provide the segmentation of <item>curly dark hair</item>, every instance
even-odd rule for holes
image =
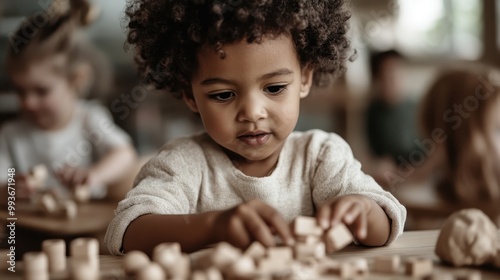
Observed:
[[[245,39],[250,43],[254,42],[259,43],[265,35],[275,37],[284,34],[292,37],[301,65],[307,65],[315,70],[315,83],[320,84],[324,77],[330,74],[337,76],[345,71],[345,61],[354,59],[355,53],[350,47],[350,41],[347,37],[350,13],[346,10],[344,0],[256,0],[252,1],[230,0],[129,0],[125,11],[128,30],[127,47],[133,50],[140,74],[147,84],[152,84],[158,89],[168,88],[173,93],[179,93],[190,90],[190,78],[197,65],[196,53],[202,45],[210,45],[224,59],[223,45]]]

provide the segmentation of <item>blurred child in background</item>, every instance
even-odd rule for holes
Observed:
[[[40,24],[40,17],[29,17],[12,36],[7,56],[7,71],[19,98],[23,118],[5,124],[0,131],[0,169],[15,168],[16,172],[17,197],[29,197],[34,191],[33,186],[26,176],[35,165],[43,164],[50,170],[46,187],[64,196],[68,194],[68,189],[78,185],[88,185],[94,197],[103,197],[106,192],[105,186],[111,184],[127,173],[136,156],[129,136],[115,125],[111,116],[107,110],[97,103],[80,99],[82,93],[88,90],[92,81],[93,70],[88,55],[92,46],[84,40],[78,30],[92,21],[92,7],[85,1],[72,1],[67,10],[53,8],[46,23]],[[7,173],[3,171],[0,175],[1,185],[7,182]]]
[[[434,174],[438,185],[438,191],[446,201],[476,206],[500,199],[500,89],[488,79],[488,75],[471,71],[453,70],[444,73],[438,78],[422,101],[420,119],[423,132],[426,139],[433,139],[435,143],[435,149],[429,154],[428,161],[418,170],[417,174]]]

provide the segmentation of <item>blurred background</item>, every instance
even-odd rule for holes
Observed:
[[[352,18],[351,33],[358,58],[348,65],[348,71],[333,82],[314,88],[312,94],[303,101],[297,131],[317,128],[337,133],[349,142],[355,155],[362,162],[364,171],[376,178],[386,189],[392,192],[407,206],[409,213],[408,229],[436,228],[441,224],[435,220],[437,214],[448,213],[441,209],[434,192],[422,187],[428,184],[426,178],[402,178],[393,185],[385,172],[403,163],[400,156],[406,157],[406,153],[415,149],[414,144],[420,137],[417,121],[419,103],[440,71],[445,68],[459,68],[478,69],[486,66],[497,67],[500,63],[500,0],[351,0]],[[93,0],[94,4],[100,8],[101,12],[96,23],[86,30],[88,36],[107,57],[110,63],[108,68],[103,67],[100,76],[111,79],[111,88],[104,94],[89,93],[88,98],[98,99],[110,110],[116,123],[130,135],[141,159],[146,160],[167,141],[202,129],[200,122],[182,103],[165,92],[146,89],[138,80],[132,56],[124,50],[125,33],[122,20],[126,0]],[[10,85],[3,66],[10,35],[27,16],[43,9],[40,1],[30,0],[1,0],[0,5],[0,108],[0,124],[17,116],[19,112],[16,95]],[[373,101],[384,97],[384,91],[389,99],[388,104],[406,104],[384,118],[377,118],[387,108]]]

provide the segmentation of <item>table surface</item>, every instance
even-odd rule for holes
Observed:
[[[90,234],[104,231],[114,216],[114,210],[117,206],[116,202],[93,201],[86,203],[78,204],[78,215],[73,219],[68,219],[64,217],[56,216],[49,216],[39,212],[33,206],[26,203],[16,204],[15,221],[17,226],[35,230],[58,236],[65,236],[86,234]],[[10,222],[7,218],[11,218],[5,208],[0,211],[0,220]]]
[[[433,260],[435,265],[434,269],[440,271],[455,271],[459,270],[474,271],[480,271],[483,280],[496,279],[500,279],[500,269],[488,267],[479,267],[455,268],[442,264],[434,253],[434,248],[439,232],[438,230],[430,230],[428,231],[414,231],[406,232],[393,243],[389,246],[369,248],[361,246],[350,245],[342,250],[331,255],[331,258],[340,260],[358,257],[363,257],[369,260],[377,256],[384,256],[399,255],[403,258],[415,256],[429,258]],[[122,262],[122,256],[100,255],[101,279],[126,279],[121,268]],[[22,263],[18,265],[16,273],[4,271],[0,272],[1,279],[10,279],[15,280],[22,279]],[[399,279],[413,279],[403,276],[405,275],[394,276],[370,274],[366,279]],[[63,276],[52,275],[51,279],[64,279]],[[500,231],[497,232],[497,238],[500,242]]]

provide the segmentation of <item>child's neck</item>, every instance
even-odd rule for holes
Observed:
[[[277,165],[279,157],[280,152],[278,151],[274,153],[269,157],[265,159],[257,161],[250,161],[244,158],[229,151],[226,151],[234,166],[247,176],[258,177],[266,177],[272,174]]]

